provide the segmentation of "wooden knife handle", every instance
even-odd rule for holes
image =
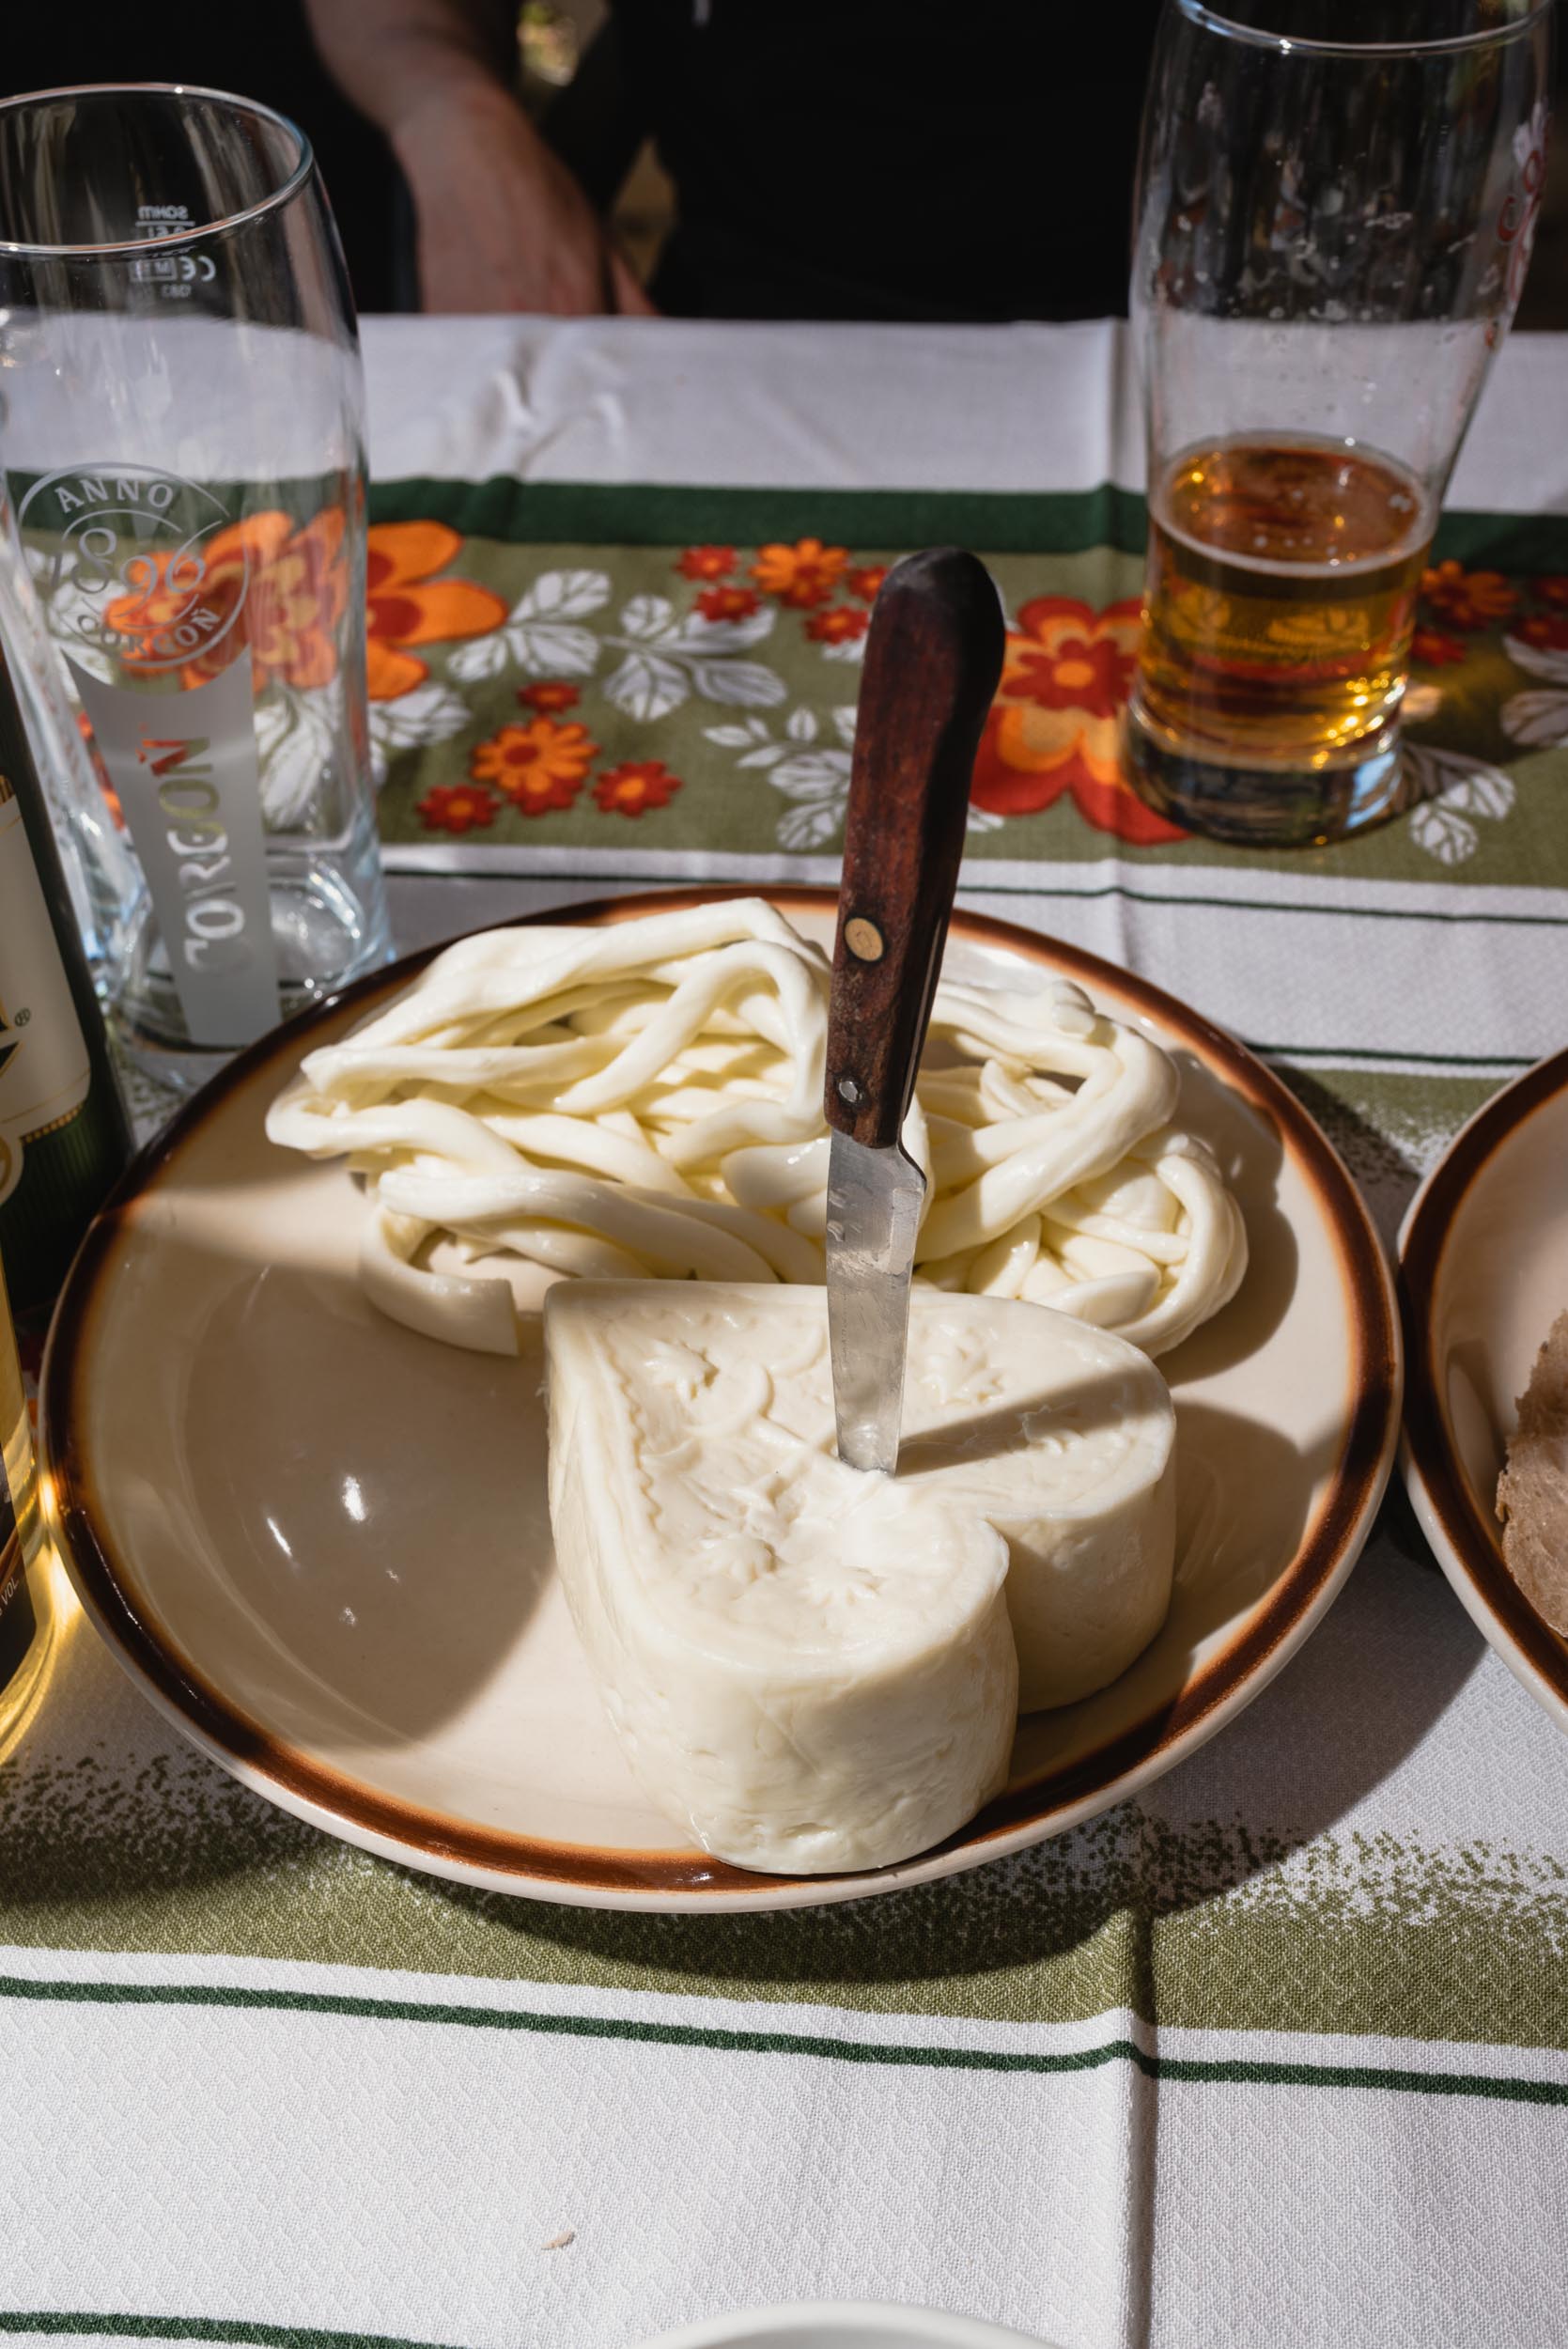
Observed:
[[[874,604],[860,691],[833,963],[827,1054],[826,1113],[830,1125],[872,1148],[896,1142],[910,1098],[927,1026],[962,853],[972,767],[983,725],[1001,675],[1005,631],[996,586],[977,557],[955,548],[907,556],[891,570]]]

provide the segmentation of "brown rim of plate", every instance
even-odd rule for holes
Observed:
[[[1447,1245],[1467,1194],[1496,1153],[1531,1115],[1568,1089],[1567,1049],[1543,1061],[1494,1096],[1465,1126],[1420,1194],[1400,1253],[1398,1289],[1407,1363],[1404,1430],[1409,1457],[1440,1528],[1480,1600],[1540,1677],[1568,1705],[1568,1647],[1529,1603],[1503,1563],[1500,1525],[1480,1507],[1459,1459],[1447,1411],[1434,1347],[1434,1309]]]
[[[564,1843],[490,1829],[382,1795],[282,1741],[238,1708],[148,1621],[132,1578],[111,1556],[93,1501],[90,1469],[73,1434],[85,1423],[74,1403],[88,1349],[84,1341],[121,1225],[212,1109],[275,1060],[295,1064],[313,1029],[328,1017],[397,991],[443,949],[437,943],[370,974],[244,1048],[133,1159],[82,1243],[54,1314],[42,1375],[43,1443],[56,1535],[81,1598],[110,1643],[198,1742],[276,1791],[284,1807],[329,1814],[349,1830],[549,1897],[554,1886],[613,1893],[630,1903],[802,1890],[813,1879],[750,1872],[691,1850],[639,1851]],[[951,934],[1057,968],[1177,1033],[1184,1043],[1273,1127],[1316,1191],[1337,1239],[1355,1350],[1348,1385],[1356,1405],[1330,1486],[1291,1564],[1265,1605],[1169,1704],[1071,1765],[996,1798],[955,1838],[910,1861],[855,1879],[893,1885],[908,1868],[961,1849],[983,1850],[1026,1827],[1042,1828],[1196,1735],[1327,1595],[1383,1490],[1401,1383],[1397,1322],[1380,1245],[1353,1181],[1325,1136],[1280,1080],[1238,1042],[1152,985],[1093,955],[1014,925],[955,910]],[[504,926],[614,922],[725,898],[762,895],[781,910],[831,914],[837,896],[831,889],[696,887],[556,907]]]

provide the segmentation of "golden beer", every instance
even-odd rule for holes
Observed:
[[[1321,837],[1335,830],[1336,778],[1390,746],[1405,683],[1420,582],[1436,521],[1431,501],[1410,472],[1378,452],[1284,436],[1245,435],[1186,451],[1169,466],[1152,494],[1143,639],[1131,711],[1131,753],[1147,797],[1204,801],[1240,837],[1270,828],[1271,775],[1282,794],[1322,801]]]
[[[31,1714],[52,1647],[54,1628],[36,1468],[23,1388],[3,1278],[0,1274],[0,1759],[8,1751]]]

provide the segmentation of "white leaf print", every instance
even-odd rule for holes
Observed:
[[[1568,743],[1568,692],[1539,691],[1522,692],[1512,697],[1500,709],[1500,724],[1511,739],[1527,747],[1554,747]]]
[[[319,785],[323,768],[332,762],[334,745],[331,720],[332,695],[325,692],[293,691],[280,685],[254,708],[263,810],[269,824],[287,829],[299,822]]]
[[[767,740],[770,735],[768,722],[758,717],[752,717],[745,722],[747,728],[753,739],[760,740]]]
[[[844,801],[794,805],[782,817],[777,829],[778,844],[789,852],[804,852],[823,845],[833,838],[840,829],[844,815]]]
[[[735,661],[692,660],[691,663],[692,680],[697,691],[712,701],[743,706],[763,707],[774,705],[786,697],[787,689],[784,680],[762,664]]]
[[[1410,821],[1411,834],[1419,846],[1446,864],[1452,865],[1464,861],[1473,854],[1477,844],[1476,829],[1464,816],[1436,801],[1422,802],[1413,811]]]
[[[1444,802],[1463,806],[1467,811],[1494,820],[1500,819],[1512,811],[1515,799],[1515,787],[1512,777],[1505,771],[1488,765],[1479,763],[1465,782],[1441,794]],[[1461,789],[1465,795],[1462,801],[1457,796]]]
[[[792,740],[810,743],[815,739],[818,730],[818,722],[815,713],[807,706],[800,706],[791,713],[786,723],[786,732]]]
[[[447,658],[448,674],[466,683],[498,677],[509,664],[535,674],[589,675],[597,664],[600,641],[589,630],[560,621],[515,617],[499,630],[456,647]]]
[[[836,706],[831,714],[842,740],[847,745],[853,745],[857,714],[857,705]]]
[[[584,569],[541,573],[510,615],[514,620],[544,616],[563,620],[580,618],[598,611],[608,601],[613,586],[608,573]]]
[[[373,778],[378,788],[384,784],[390,753],[400,748],[432,743],[451,739],[468,724],[472,714],[465,701],[447,687],[433,680],[392,701],[369,704],[369,730]]]
[[[768,768],[785,756],[787,745],[781,743],[768,743],[752,749],[737,761],[738,768]]]
[[[1568,649],[1541,647],[1532,645],[1516,636],[1511,635],[1504,638],[1504,649],[1514,664],[1526,673],[1558,684],[1568,684]]]
[[[639,641],[647,641],[663,635],[670,630],[675,608],[666,598],[649,595],[633,598],[621,612],[620,625],[628,636]]]
[[[1509,814],[1514,802],[1514,786],[1506,771],[1464,753],[1407,742],[1404,754],[1406,779],[1416,784],[1425,801],[1436,800],[1452,811],[1474,814],[1496,819]]]
[[[789,797],[800,800],[818,800],[834,794],[841,798],[847,792],[850,766],[848,754],[839,749],[820,749],[797,754],[775,767],[768,777],[771,784]]]
[[[772,634],[778,615],[769,603],[764,603],[760,611],[751,611],[743,620],[706,620],[699,612],[695,617],[702,632],[696,642],[709,650],[732,650],[742,654],[753,644],[761,644]]]
[[[628,655],[604,684],[604,693],[613,705],[638,722],[644,723],[667,714],[688,698],[688,681],[681,667],[654,654],[634,652]]]
[[[971,803],[966,811],[966,829],[973,832],[985,832],[1001,829],[1005,819],[1000,814],[983,809]]]
[[[772,631],[777,615],[771,608],[766,608],[745,617],[730,620],[710,620],[699,613],[692,613],[665,639],[666,643],[704,653],[722,655],[746,649],[765,640]]]
[[[499,675],[515,656],[508,641],[514,630],[508,629],[474,639],[454,649],[448,657],[447,665],[450,675],[465,682],[475,682]]]
[[[746,750],[751,746],[754,738],[749,726],[737,724],[704,728],[704,738],[723,748]]]
[[[863,661],[866,640],[864,635],[841,642],[823,645],[820,648],[824,659],[853,664],[857,664]]]
[[[587,630],[562,622],[536,621],[510,626],[503,631],[518,665],[532,672],[558,676],[589,675],[596,666],[600,647],[599,640]]]

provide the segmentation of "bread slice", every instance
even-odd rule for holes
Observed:
[[[1506,1466],[1497,1490],[1497,1514],[1503,1523],[1503,1560],[1525,1596],[1555,1631],[1568,1638],[1568,1311],[1559,1315],[1537,1357],[1526,1392],[1518,1401],[1518,1430],[1507,1447]]]

